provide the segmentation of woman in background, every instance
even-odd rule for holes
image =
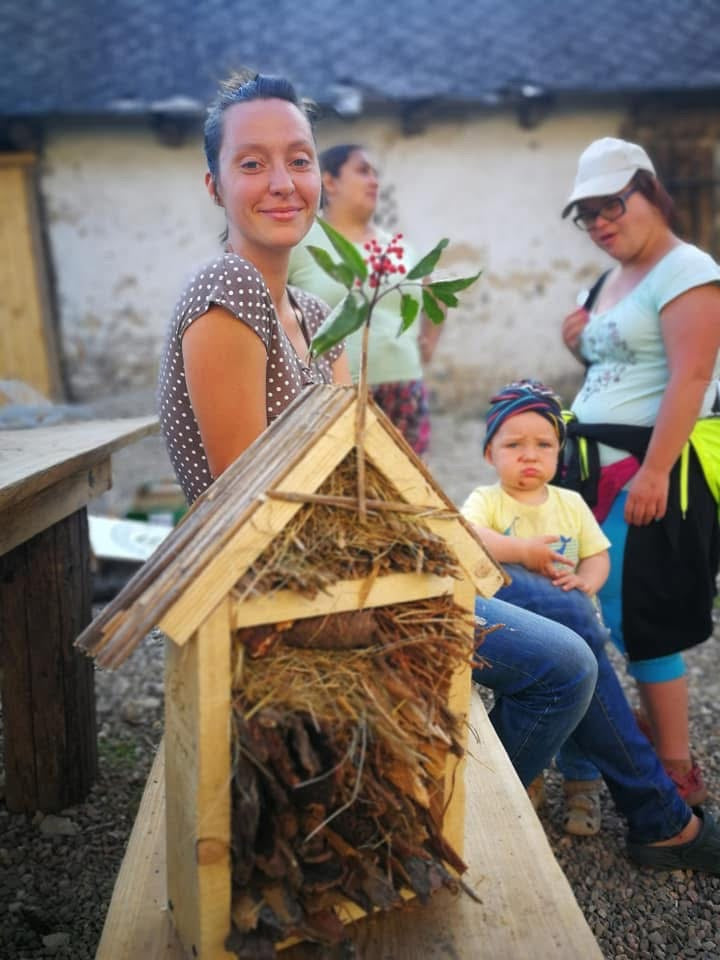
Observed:
[[[398,336],[400,321],[400,292],[394,291],[379,301],[373,312],[368,351],[368,379],[374,400],[384,411],[416,452],[421,455],[427,450],[430,437],[430,424],[427,388],[423,380],[423,365],[431,359],[440,330],[424,316],[405,334]],[[377,171],[365,148],[357,144],[342,144],[330,148],[319,154],[322,177],[322,216],[332,227],[357,246],[364,258],[369,256],[369,246],[374,242],[385,248],[394,238],[373,224],[379,185]],[[316,263],[305,247],[309,244],[323,248],[334,256],[334,250],[322,228],[316,224],[300,246],[291,254],[289,274],[290,283],[314,294],[334,308],[347,294],[346,288],[329,277]],[[353,379],[359,377],[362,334],[361,329],[346,339],[345,343]],[[396,244],[403,252],[394,259],[407,271],[414,266],[418,258],[401,235]]]

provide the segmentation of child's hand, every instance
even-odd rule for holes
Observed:
[[[574,562],[553,550],[549,545],[559,540],[558,535],[545,535],[522,540],[522,565],[528,569],[542,574],[553,581],[558,575],[556,564],[560,563],[574,568]]]
[[[565,591],[569,591],[573,589],[577,589],[587,594],[592,592],[588,583],[574,572],[568,571],[559,572],[555,571],[555,575],[551,578],[554,585],[559,587]]]

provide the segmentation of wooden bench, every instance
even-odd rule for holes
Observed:
[[[434,894],[427,907],[411,901],[405,908],[363,919],[352,928],[358,958],[403,960],[453,957],[457,960],[578,960],[602,960],[602,954],[553,855],[541,825],[489,721],[479,695],[473,694],[466,782],[465,860],[470,866],[465,878],[482,900],[479,904],[464,893],[454,897],[444,890]],[[187,960],[172,927],[166,903],[164,748],[161,744],[151,772],[112,897],[96,960]],[[334,955],[309,944],[298,944],[280,954],[287,960],[306,960]]]
[[[129,419],[85,422],[50,427],[0,431],[0,651],[5,757],[5,802],[11,811],[56,811],[84,799],[97,774],[97,759],[93,663],[72,647],[77,634],[91,621],[90,556],[86,504],[111,486],[111,453],[158,429],[155,416]]]

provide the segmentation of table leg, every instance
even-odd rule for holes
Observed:
[[[84,507],[0,557],[0,666],[2,670],[2,691],[7,809],[14,811],[57,811],[85,799],[97,773],[97,741],[93,663],[73,648],[73,641],[91,619],[91,583],[87,513]]]

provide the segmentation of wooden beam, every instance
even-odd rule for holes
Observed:
[[[166,651],[165,705],[166,715],[166,744],[168,903],[174,924],[187,951],[201,960],[232,960],[233,956],[224,950],[224,940],[228,934],[231,903],[230,833],[231,829],[231,634],[228,602],[223,600],[198,629],[188,644],[181,648],[168,641]]]
[[[244,599],[236,594],[231,594],[232,623],[234,629],[263,624],[271,624],[279,622],[386,605],[394,603],[415,601],[452,593],[455,582],[452,577],[443,577],[426,574],[396,574],[376,578],[370,577],[353,580],[338,581],[314,597],[306,597],[290,590],[284,590],[265,595]]]
[[[46,488],[30,498],[20,501],[3,511],[0,517],[0,556],[78,510],[111,487],[111,462],[109,458],[88,469],[84,469],[58,482],[54,486]]]
[[[158,430],[158,420],[155,416],[114,420],[100,420],[31,429],[0,431],[0,512],[32,497],[59,482],[108,459],[112,452]]]
[[[177,954],[177,940],[167,916],[165,776],[165,752],[163,740],[159,747],[148,779],[135,822],[137,828],[140,824],[143,829],[133,829],[116,882],[95,960],[114,960],[134,958],[148,960],[165,956],[169,958]]]
[[[462,856],[464,851],[466,802],[465,771],[467,760],[466,753],[459,759],[448,753],[446,762],[445,783],[445,798],[446,810],[443,822],[443,834],[453,848]],[[459,666],[452,674],[447,700],[448,710],[463,719],[463,735],[460,742],[467,752],[468,727],[471,699],[471,665],[467,662]],[[468,579],[454,582],[454,601],[461,607],[471,613],[474,611],[475,595],[474,585]],[[470,649],[474,640],[474,623],[470,619],[464,628],[467,635]]]
[[[6,802],[9,810],[56,812],[84,799],[97,775],[97,756],[93,665],[73,647],[74,638],[91,619],[91,588],[86,511],[84,507],[0,557],[0,666],[5,740]]]

